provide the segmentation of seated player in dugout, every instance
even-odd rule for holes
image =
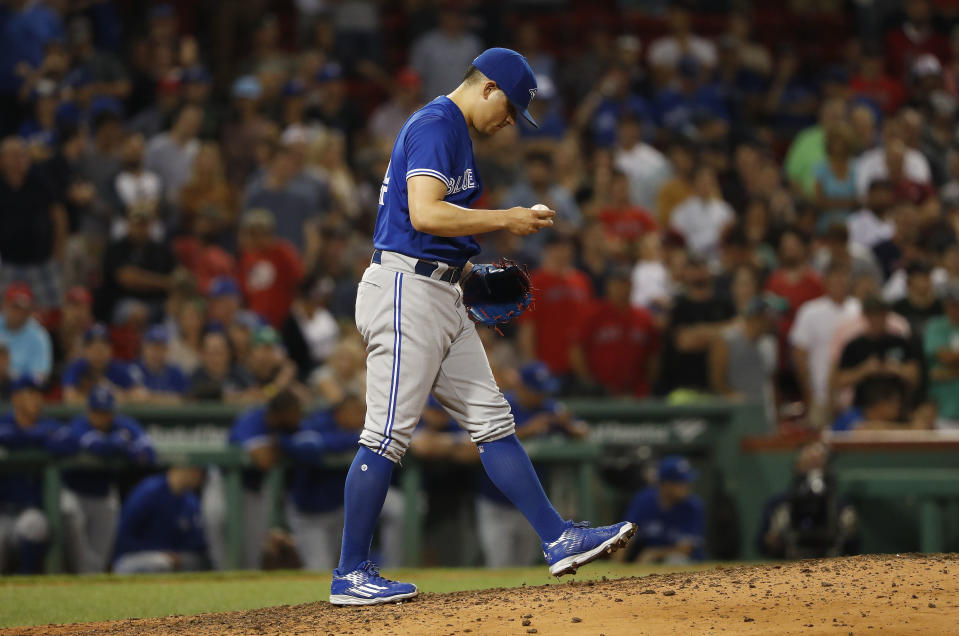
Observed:
[[[171,468],[163,473],[148,477],[142,481],[129,493],[120,513],[113,556],[113,571],[118,574],[157,573],[204,570],[209,568],[210,561],[202,519],[199,492],[205,480],[205,468],[188,466]]]
[[[41,572],[49,538],[49,527],[41,506],[41,484],[39,473],[25,472],[0,472],[0,573],[37,574]],[[12,383],[12,409],[0,416],[0,448],[12,451],[33,449],[59,452],[58,444],[68,429],[60,423],[42,415],[44,399],[39,384],[30,376],[23,376]]]
[[[628,508],[624,518],[638,525],[638,532],[630,547],[622,553],[626,562],[682,564],[704,559],[705,522],[703,504],[700,498],[690,492],[697,475],[686,458],[679,456],[667,456],[660,461],[657,470],[657,482],[636,494]]]

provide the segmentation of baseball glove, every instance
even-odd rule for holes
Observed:
[[[531,305],[533,298],[533,290],[528,272],[525,268],[508,259],[503,259],[491,264],[475,264],[462,282],[463,300],[469,316],[474,322],[486,325],[501,333],[499,328],[521,315]]]

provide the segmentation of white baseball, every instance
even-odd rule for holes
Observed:
[[[536,204],[531,207],[530,209],[540,211],[545,210],[549,210],[548,206],[545,205],[540,203],[541,204]]]

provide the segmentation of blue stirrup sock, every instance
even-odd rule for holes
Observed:
[[[350,467],[345,484],[345,518],[339,566],[337,570],[340,574],[347,574],[368,558],[374,533],[388,490],[394,465],[390,460],[361,445]]]
[[[496,487],[514,504],[527,519],[544,542],[552,542],[560,536],[565,529],[565,522],[549,501],[527,454],[515,434],[494,441],[479,444],[481,462],[487,474]]]

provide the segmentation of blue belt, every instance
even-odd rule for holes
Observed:
[[[417,275],[432,278],[432,274],[436,271],[439,266],[436,262],[420,259],[415,264],[414,271]],[[463,267],[449,267],[440,277],[438,280],[449,283],[454,284],[458,283],[462,274]],[[374,250],[371,263],[381,264],[383,251],[381,250]]]

